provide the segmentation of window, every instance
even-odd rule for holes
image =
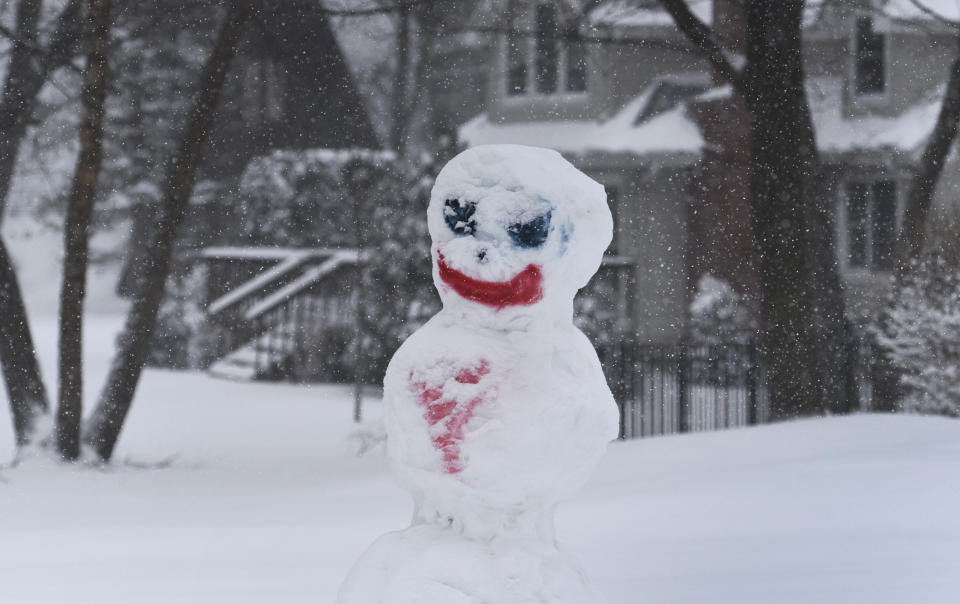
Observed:
[[[578,40],[578,33],[576,28],[572,28],[567,31],[566,54],[566,90],[573,92],[582,92],[586,91],[587,78],[586,69],[586,55],[583,43]]]
[[[536,5],[533,17],[533,29],[529,32],[521,25],[516,25],[506,40],[507,63],[506,68],[506,93],[512,97],[531,94],[548,95],[585,92],[587,86],[586,51],[579,39],[579,33],[575,25],[563,24],[556,6],[550,3],[541,3]]]
[[[558,83],[558,64],[559,58],[558,47],[559,41],[556,36],[557,28],[557,20],[556,9],[553,5],[541,4],[536,7],[536,81],[538,93],[551,93],[556,92]]]
[[[511,33],[507,39],[508,71],[507,78],[508,94],[515,95],[521,95],[527,93],[527,77],[526,40],[522,35],[515,33]]]
[[[885,50],[886,41],[883,33],[876,31],[873,19],[867,16],[861,16],[856,20],[855,43],[855,89],[857,94],[879,94],[884,92],[886,88]]]
[[[892,180],[879,180],[872,182],[853,182],[848,185],[846,218],[848,242],[848,263],[850,267],[878,270],[889,270],[893,268],[897,223],[897,189],[896,182]]]

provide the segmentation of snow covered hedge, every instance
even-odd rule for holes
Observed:
[[[915,264],[903,287],[894,293],[895,301],[884,329],[877,329],[877,341],[884,348],[895,367],[900,370],[903,393],[902,405],[905,411],[940,414],[960,417],[960,265],[952,255],[941,251]]]
[[[733,289],[731,284],[708,273],[704,273],[698,281],[697,290],[689,307],[691,340],[695,343],[713,345],[726,344],[736,342],[746,342],[757,334],[757,324],[744,297]]]

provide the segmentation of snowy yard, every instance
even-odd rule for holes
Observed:
[[[57,468],[38,459],[2,474],[0,485],[0,603],[195,603],[330,602],[349,567],[378,534],[406,526],[411,506],[405,493],[392,484],[382,447],[358,458],[350,442],[352,402],[349,388],[231,383],[196,374],[148,371],[120,445],[117,467],[103,470]],[[563,543],[577,555],[612,604],[653,603],[953,603],[960,584],[960,421],[902,416],[855,416],[613,444],[595,477],[579,497],[561,507],[557,527]],[[117,321],[93,318],[90,333],[110,334]],[[0,440],[3,452],[12,450],[11,433],[4,422]],[[377,400],[365,407],[372,424],[380,413]],[[106,355],[91,354],[101,369]],[[148,467],[169,459],[169,467]]]

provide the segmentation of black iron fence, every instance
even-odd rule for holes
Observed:
[[[765,371],[760,360],[759,346],[754,342],[729,343],[717,345],[703,345],[686,343],[666,344],[640,344],[633,342],[621,342],[599,351],[608,382],[621,410],[621,438],[635,438],[681,432],[707,431],[763,423],[770,417],[770,400]],[[861,410],[871,409],[872,346],[868,340],[862,338],[857,346],[854,376]]]

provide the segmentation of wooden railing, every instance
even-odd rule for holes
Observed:
[[[199,259],[207,265],[208,282],[207,287],[208,357],[205,364],[211,364],[243,347],[252,347],[256,374],[267,376],[283,372],[283,366],[293,354],[298,356],[309,348],[304,335],[313,332],[316,326],[325,324],[325,319],[319,312],[324,300],[331,297],[342,297],[340,286],[334,282],[321,289],[319,283],[341,278],[343,269],[352,267],[359,261],[356,250],[318,248],[314,249],[250,248],[209,248],[201,253]]]

